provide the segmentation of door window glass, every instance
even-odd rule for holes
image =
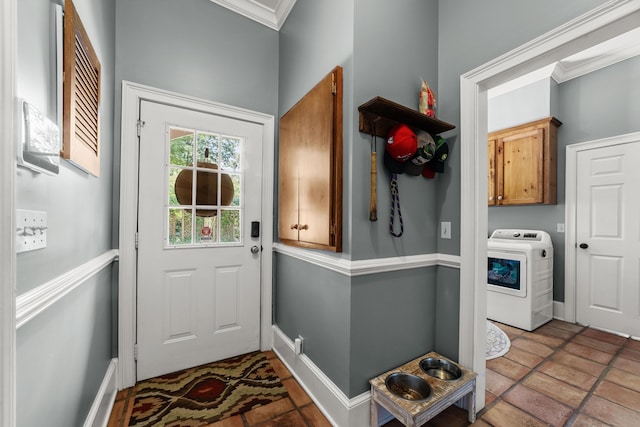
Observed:
[[[242,168],[242,158],[243,138],[190,129],[169,126],[169,157],[166,167],[167,179],[167,225],[165,235],[165,247],[172,248],[194,246],[209,246],[238,244],[242,243]]]

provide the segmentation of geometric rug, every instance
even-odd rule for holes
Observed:
[[[145,380],[137,384],[135,399],[129,425],[137,427],[155,426],[174,427],[200,427],[275,401],[287,396],[289,394],[262,352],[251,353]]]
[[[506,334],[494,324],[487,320],[487,336],[486,359],[487,360],[493,359],[502,356],[508,352],[510,347],[510,340]]]

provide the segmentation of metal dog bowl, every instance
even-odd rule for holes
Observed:
[[[446,360],[438,358],[426,358],[420,361],[420,369],[428,375],[443,380],[452,381],[461,378],[462,372],[458,366]]]
[[[387,389],[393,394],[408,401],[422,401],[428,399],[432,392],[431,387],[426,380],[415,375],[404,373],[393,373],[386,378],[385,382]]]

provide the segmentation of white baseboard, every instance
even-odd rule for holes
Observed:
[[[312,399],[331,424],[336,427],[361,427],[370,425],[370,392],[366,392],[350,399],[313,363],[309,357],[304,354],[296,355],[294,349],[294,344],[277,326],[273,324],[273,350]]]
[[[82,427],[106,427],[113,407],[117,392],[116,374],[117,370],[118,359],[114,358],[110,362],[103,380],[85,421]]]
[[[563,320],[565,320],[565,309],[564,302],[554,301],[553,302],[553,314],[552,314],[554,319]]]

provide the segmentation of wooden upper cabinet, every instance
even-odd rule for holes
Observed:
[[[488,204],[497,206],[504,205],[557,204],[557,128],[562,124],[556,118],[550,117],[545,119],[490,133],[488,137]]]
[[[297,246],[341,252],[342,248],[342,139],[343,130],[342,83],[342,67],[337,67],[320,82],[285,114],[280,118],[279,165],[279,238],[282,243]]]

